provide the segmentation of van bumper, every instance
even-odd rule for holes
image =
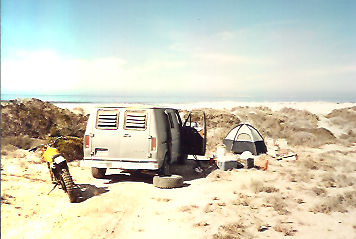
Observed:
[[[150,170],[155,170],[159,169],[158,162],[154,161],[148,161],[144,160],[136,161],[116,160],[112,160],[92,159],[85,159],[80,161],[80,166],[82,167],[86,167],[107,168],[118,169],[137,170],[141,169]]]

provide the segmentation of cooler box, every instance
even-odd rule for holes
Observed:
[[[217,164],[218,168],[225,171],[228,170],[232,169],[237,168],[237,164],[238,165],[236,160],[230,159],[223,159],[225,158],[219,159],[218,157],[217,162]]]

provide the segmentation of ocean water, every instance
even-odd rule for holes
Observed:
[[[252,98],[248,97],[214,97],[207,95],[208,96],[200,95],[202,96],[189,95],[179,96],[181,95],[161,96],[133,96],[111,95],[40,95],[32,94],[34,95],[26,94],[1,94],[1,101],[7,101],[17,99],[27,99],[36,98],[45,101],[56,103],[183,103],[200,102],[204,102],[235,101],[240,101],[244,102],[256,100]],[[259,101],[263,99],[258,100]]]
[[[340,103],[347,102],[356,102],[356,98],[355,95],[349,96],[340,96],[326,95],[326,94],[317,96],[313,94],[309,95],[277,95],[279,94],[262,95],[262,94],[226,97],[222,96],[188,94],[180,95],[146,95],[142,96],[124,95],[87,95],[83,94],[71,95],[51,95],[29,94],[1,94],[1,101],[7,101],[17,99],[27,99],[36,98],[44,101],[48,101],[54,103],[143,103],[148,104],[171,103],[175,104],[182,103],[207,102],[221,102],[225,101],[244,102],[306,102],[311,101],[340,102]]]

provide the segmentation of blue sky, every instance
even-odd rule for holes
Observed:
[[[1,0],[1,93],[87,94],[168,95],[184,95],[195,94],[218,96],[263,96],[267,98],[277,95],[294,98],[323,99],[325,95],[356,100],[356,1],[329,1],[325,0],[293,1],[141,1],[101,1]]]

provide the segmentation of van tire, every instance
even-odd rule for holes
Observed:
[[[170,176],[154,176],[153,179],[153,184],[155,187],[162,188],[175,188],[182,187],[184,181],[182,176],[178,175],[172,175]]]
[[[178,161],[177,159],[178,164],[183,165],[185,164],[188,158],[188,154],[181,154],[178,159]]]
[[[95,178],[99,179],[103,179],[105,177],[106,171],[108,169],[104,168],[97,168],[93,167],[91,168],[92,176]]]

